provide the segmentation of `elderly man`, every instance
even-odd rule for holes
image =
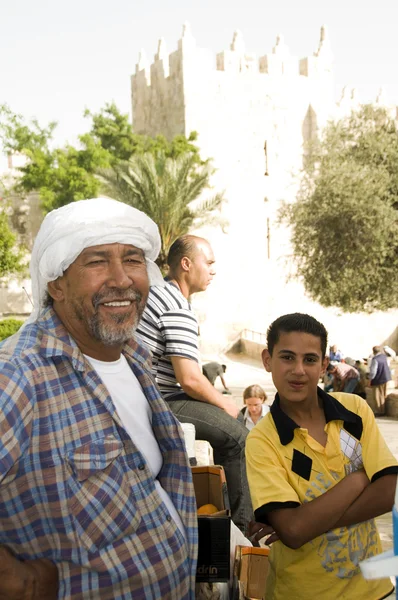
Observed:
[[[193,599],[197,548],[196,506],[189,465],[181,431],[176,420],[162,398],[150,374],[149,352],[135,341],[134,330],[145,305],[150,283],[163,282],[154,261],[161,245],[157,227],[146,215],[124,204],[108,199],[95,199],[73,203],[46,215],[32,251],[31,270],[35,311],[22,330],[0,346],[0,506],[1,516],[0,543],[13,553],[16,559],[4,552],[0,568],[0,597],[25,600],[66,599]]]
[[[173,412],[182,423],[194,423],[198,439],[209,441],[213,448],[215,463],[223,465],[226,475],[233,522],[243,531],[247,532],[252,513],[245,466],[245,440],[249,431],[237,418],[239,410],[232,399],[222,395],[201,372],[198,342],[198,324],[188,299],[192,294],[206,289],[215,274],[215,259],[211,247],[207,241],[197,236],[185,235],[175,241],[170,248],[167,261],[169,269],[166,286],[151,285],[147,304],[136,332],[153,353],[153,373],[163,396]]]

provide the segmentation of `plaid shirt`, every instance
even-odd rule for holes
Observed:
[[[151,599],[190,600],[194,598],[197,547],[196,505],[190,470],[181,431],[176,420],[162,399],[150,373],[149,353],[133,340],[123,348],[123,353],[142,387],[153,412],[152,426],[163,457],[163,464],[158,479],[171,498],[182,519],[187,537],[187,541],[174,522],[156,490],[153,476],[143,456],[125,431],[106,388],[50,307],[36,323],[29,325],[0,345],[0,543],[7,546],[21,559],[47,557],[58,566],[60,582],[58,599],[129,600]]]

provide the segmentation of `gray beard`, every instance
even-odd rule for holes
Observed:
[[[144,310],[144,305],[141,304],[142,296],[139,292],[134,292],[130,291],[128,294],[124,294],[124,299],[128,299],[136,303],[136,315],[133,324],[129,322],[125,323],[126,320],[130,321],[130,315],[110,315],[114,325],[102,321],[98,312],[88,318],[80,304],[73,302],[76,315],[81,322],[86,324],[88,330],[94,339],[107,346],[123,344],[132,338]],[[96,310],[102,298],[98,295],[93,298],[93,303]],[[114,296],[120,299],[123,295],[115,293]],[[108,292],[107,297],[111,295]]]
[[[116,315],[111,317],[115,325],[113,326],[102,322],[98,315],[91,317],[87,323],[90,332],[95,339],[108,346],[123,344],[133,337],[135,331],[141,315],[137,315],[132,325],[123,323],[125,317],[123,315],[119,316]]]

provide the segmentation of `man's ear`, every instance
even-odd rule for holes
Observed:
[[[188,272],[190,269],[191,264],[191,260],[187,257],[183,257],[181,260],[181,267],[184,272]]]
[[[325,375],[324,374],[326,371],[327,367],[329,363],[329,361],[326,355],[322,361],[322,366],[321,375]]]
[[[269,349],[264,349],[262,352],[262,361],[265,368],[267,372],[272,372],[271,363],[271,355],[268,350]]]
[[[47,286],[47,290],[52,299],[56,302],[62,302],[65,298],[63,281],[63,277],[59,277],[54,281],[48,282]]]

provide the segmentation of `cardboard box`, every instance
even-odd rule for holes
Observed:
[[[266,548],[249,547],[237,546],[235,553],[234,576],[234,591],[233,596],[234,600],[265,600],[266,581],[269,567],[268,557],[270,549]]]
[[[211,515],[198,515],[199,542],[198,561],[196,582],[225,582],[230,580],[230,529],[231,525],[230,506],[224,469],[220,466],[203,466],[201,467],[192,467],[193,480],[198,508],[206,504],[212,504],[219,508],[218,512]]]

